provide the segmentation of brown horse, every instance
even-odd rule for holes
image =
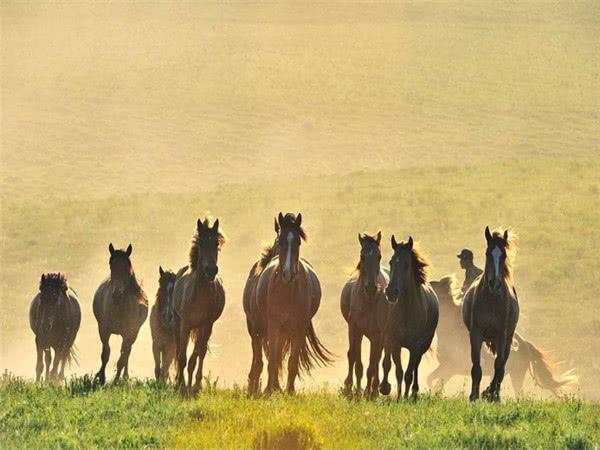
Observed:
[[[358,239],[361,247],[360,258],[356,272],[343,288],[341,296],[341,312],[348,325],[349,347],[348,354],[348,374],[344,384],[346,392],[351,392],[353,384],[353,368],[355,373],[357,390],[360,391],[363,368],[361,357],[361,347],[363,335],[369,339],[371,346],[365,394],[368,397],[377,394],[379,385],[379,365],[383,349],[385,328],[389,314],[390,306],[386,299],[384,292],[389,280],[388,274],[380,267],[381,255],[381,230],[374,236],[358,234]]]
[[[105,371],[110,355],[109,337],[113,334],[122,335],[122,343],[120,355],[117,364],[117,370],[115,381],[119,380],[123,372],[123,379],[129,379],[128,366],[129,356],[133,345],[137,338],[139,330],[146,319],[148,314],[148,300],[135,275],[130,258],[132,251],[131,243],[126,250],[120,249],[116,250],[111,243],[109,247],[110,257],[109,261],[110,271],[110,277],[101,283],[94,296],[93,305],[93,311],[98,324],[99,333],[102,344],[101,366],[95,377],[102,385],[106,382]]]
[[[469,332],[472,367],[471,371],[472,385],[469,401],[476,401],[479,397],[479,391],[482,372],[480,363],[481,355],[481,346],[484,341],[496,357],[494,364],[494,375],[490,385],[483,393],[484,397],[492,401],[500,401],[500,389],[519,316],[519,306],[512,278],[512,256],[516,249],[515,243],[507,230],[496,230],[490,234],[489,226],[485,228],[485,235],[487,243],[486,256],[486,262],[484,272],[471,286],[465,294],[463,305],[463,320]]]
[[[249,391],[255,394],[260,384],[260,377],[262,370],[262,351],[266,354],[268,362],[268,380],[266,388],[267,393],[281,390],[279,377],[284,359],[289,353],[287,391],[292,394],[295,390],[295,380],[301,369],[308,373],[317,364],[330,364],[332,355],[320,342],[313,327],[312,320],[320,305],[321,291],[319,280],[311,265],[299,257],[301,239],[306,240],[306,235],[301,225],[303,216],[289,213],[284,216],[280,212],[275,227],[277,234],[276,256],[269,260],[256,279],[251,275],[247,282],[244,301],[249,333],[252,339],[253,360],[249,378]]]
[[[58,273],[48,273],[41,276],[39,292],[32,300],[29,313],[30,326],[36,337],[35,340],[37,352],[36,377],[36,382],[39,382],[44,366],[42,359],[43,353],[45,358],[45,376],[46,380],[59,378],[63,380],[64,376],[65,363],[70,363],[75,356],[74,351],[74,342],[80,326],[81,318],[81,313],[77,296],[73,290],[69,288],[65,275]],[[51,372],[50,367],[52,360],[51,349],[54,349],[54,359]]]
[[[440,319],[437,330],[438,342],[436,354],[440,365],[427,377],[428,386],[432,386],[436,380],[441,379],[447,381],[456,375],[461,377],[469,372],[469,359],[463,350],[469,346],[469,335],[463,327],[460,294],[460,288],[455,277],[451,275],[442,278],[438,281],[432,281],[431,284],[438,297],[440,306]],[[561,394],[561,388],[572,383],[576,380],[572,370],[566,372],[561,375],[556,374],[556,365],[550,358],[548,354],[523,337],[515,331],[511,353],[511,358],[506,367],[506,372],[510,377],[515,394],[520,396],[523,392],[523,384],[528,371],[535,382],[540,388],[549,390],[557,396]],[[485,367],[493,368],[493,360],[488,352],[482,352],[482,357]]]
[[[177,369],[177,384],[183,391],[185,387],[184,370],[186,366],[186,353],[190,335],[194,344],[194,348],[187,365],[188,371],[187,391],[197,393],[202,387],[203,365],[214,323],[221,315],[225,305],[225,294],[221,279],[217,277],[218,269],[217,261],[219,252],[226,240],[224,235],[219,229],[219,219],[215,220],[213,226],[209,226],[209,219],[197,220],[197,229],[190,252],[190,271],[179,276],[176,281],[173,294],[173,304],[176,335]],[[197,362],[198,368],[193,389],[192,381]]]
[[[427,269],[430,263],[419,250],[414,247],[412,237],[407,241],[398,243],[392,235],[392,246],[394,253],[390,262],[390,281],[386,289],[387,299],[393,304],[386,329],[385,336],[384,379],[380,387],[380,392],[385,395],[389,394],[391,387],[388,381],[388,374],[391,368],[390,356],[395,361],[398,390],[398,400],[401,396],[401,388],[403,373],[400,354],[402,346],[410,351],[409,363],[404,377],[405,385],[405,399],[412,385],[412,397],[416,398],[419,390],[418,377],[418,369],[423,355],[430,347],[437,327],[439,314],[438,301],[435,293],[427,281]]]
[[[172,295],[176,279],[186,272],[189,266],[185,266],[177,274],[159,267],[159,289],[158,289],[155,302],[151,309],[150,316],[150,326],[153,343],[153,354],[155,362],[155,376],[157,380],[166,380],[169,375],[169,370],[174,359],[176,350]]]

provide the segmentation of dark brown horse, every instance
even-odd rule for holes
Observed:
[[[385,395],[389,394],[391,387],[388,381],[388,374],[391,368],[390,356],[396,367],[396,375],[398,386],[398,400],[401,396],[403,372],[401,361],[401,347],[407,348],[410,353],[409,363],[404,377],[405,385],[405,397],[407,397],[412,385],[412,397],[416,398],[419,390],[418,377],[418,369],[423,355],[430,347],[437,327],[439,313],[437,296],[427,281],[427,269],[430,263],[419,250],[414,247],[412,237],[407,241],[398,243],[392,235],[392,246],[394,253],[390,262],[390,281],[386,290],[387,299],[393,304],[386,329],[385,336],[384,379],[380,387],[380,392]]]
[[[43,353],[45,358],[45,380],[64,378],[65,363],[70,363],[74,356],[74,342],[80,326],[81,314],[79,303],[75,292],[69,288],[65,275],[58,273],[48,273],[41,276],[39,292],[32,300],[29,313],[30,326],[36,337],[35,340],[37,352],[36,375],[36,382],[39,381],[44,368]],[[54,359],[51,372],[52,357],[51,350],[54,349]]]
[[[176,350],[172,295],[176,279],[186,272],[189,266],[185,266],[177,274],[159,267],[159,289],[158,289],[155,302],[151,309],[150,316],[150,326],[153,344],[153,354],[155,362],[155,376],[157,380],[166,380],[169,375],[169,370],[174,359]]]
[[[353,370],[356,377],[356,388],[360,392],[363,369],[361,358],[361,347],[363,335],[369,339],[371,346],[365,394],[368,397],[377,394],[379,385],[379,365],[383,349],[385,328],[389,314],[390,306],[386,299],[384,291],[387,286],[389,278],[385,270],[380,267],[381,253],[380,243],[381,239],[380,230],[375,236],[358,234],[358,239],[361,247],[360,258],[356,272],[343,288],[341,296],[341,311],[343,316],[348,324],[349,348],[348,353],[348,374],[344,383],[346,392],[350,393],[353,385]]]
[[[218,257],[220,250],[225,242],[225,236],[219,229],[219,219],[215,220],[211,228],[208,218],[197,221],[197,228],[190,252],[190,271],[180,276],[176,281],[173,294],[173,302],[176,336],[177,368],[177,384],[183,390],[185,386],[184,370],[186,366],[186,355],[188,343],[191,336],[194,347],[187,366],[188,370],[188,378],[187,391],[195,393],[202,389],[203,365],[214,323],[221,315],[225,304],[225,294],[221,279],[217,277],[218,269]],[[193,387],[192,381],[196,364],[198,368]]]
[[[465,350],[469,345],[469,334],[464,328],[462,317],[462,305],[460,297],[460,288],[455,277],[453,275],[444,277],[438,281],[432,281],[431,284],[438,297],[440,308],[440,318],[437,330],[438,342],[436,352],[439,365],[427,378],[428,385],[432,386],[436,380],[448,381],[454,376],[463,376],[467,374],[470,366],[469,357]],[[515,331],[511,353],[511,357],[506,366],[506,372],[510,377],[515,395],[522,395],[524,382],[527,372],[531,374],[536,385],[543,389],[549,390],[556,395],[560,395],[563,387],[572,383],[576,380],[572,370],[566,372],[559,376],[556,372],[556,365],[546,353]],[[482,352],[483,366],[492,369],[494,360],[489,352]]]
[[[95,378],[103,385],[106,379],[105,371],[110,355],[109,337],[113,334],[122,335],[122,342],[120,356],[117,362],[117,370],[115,381],[119,380],[122,373],[124,379],[129,379],[128,366],[129,357],[133,345],[137,338],[139,330],[146,319],[148,314],[148,300],[135,275],[130,258],[132,251],[131,243],[126,250],[120,249],[116,250],[111,243],[109,247],[110,257],[109,261],[110,271],[110,277],[101,283],[94,296],[93,305],[93,311],[98,324],[99,333],[102,344],[101,366]]]
[[[486,255],[486,262],[484,272],[471,286],[465,294],[463,305],[463,320],[469,332],[472,367],[471,371],[472,387],[469,399],[473,401],[478,400],[482,373],[480,362],[481,358],[481,346],[484,341],[495,356],[494,373],[490,386],[483,393],[484,397],[492,401],[500,401],[500,389],[519,316],[519,306],[512,278],[512,256],[516,249],[514,241],[507,230],[496,230],[490,234],[489,226],[485,228],[485,235],[487,244]]]
[[[280,213],[276,222],[277,241],[276,254],[259,273],[257,279],[251,274],[246,285],[244,302],[249,332],[252,338],[253,360],[249,378],[249,391],[254,394],[258,389],[262,367],[262,351],[266,354],[268,362],[268,380],[266,388],[267,394],[280,389],[279,377],[284,359],[289,353],[287,391],[292,394],[295,390],[295,380],[301,369],[308,373],[317,364],[327,364],[331,362],[331,355],[318,339],[312,323],[312,319],[320,307],[321,291],[319,280],[311,265],[299,257],[301,239],[306,240],[306,235],[301,225],[303,216],[289,213],[284,216]]]

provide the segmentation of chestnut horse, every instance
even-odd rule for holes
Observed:
[[[467,374],[469,369],[469,356],[463,350],[469,346],[469,334],[464,328],[461,309],[460,288],[454,275],[444,277],[438,281],[432,281],[431,284],[438,297],[440,308],[440,319],[437,330],[438,342],[436,354],[440,365],[427,377],[427,384],[431,387],[436,380],[441,379],[448,381],[454,376],[462,376]],[[506,372],[510,377],[515,395],[522,395],[525,376],[529,372],[537,386],[550,391],[555,395],[561,395],[563,387],[576,381],[573,368],[559,376],[556,372],[556,365],[545,351],[541,350],[532,342],[515,332],[512,344],[511,358],[506,367]],[[481,354],[485,367],[493,367],[493,360],[489,351]]]
[[[182,275],[189,267],[185,266],[177,274],[159,267],[159,289],[158,289],[155,302],[151,309],[150,316],[150,328],[153,342],[152,346],[155,365],[155,378],[158,380],[166,380],[169,375],[169,370],[174,359],[176,350],[172,295],[176,279]]]
[[[99,333],[102,344],[101,366],[95,377],[102,385],[106,382],[105,371],[110,355],[109,337],[113,334],[122,335],[122,343],[120,356],[117,362],[117,370],[115,381],[119,380],[123,372],[123,379],[129,379],[128,366],[129,357],[133,345],[137,338],[139,330],[146,319],[148,314],[148,300],[135,275],[130,258],[132,251],[131,243],[126,250],[116,250],[111,242],[109,246],[110,257],[109,261],[110,271],[110,277],[101,283],[94,296],[93,305],[93,311],[98,324]]]
[[[190,336],[194,344],[193,350],[187,365],[188,371],[187,392],[196,393],[202,389],[203,365],[214,323],[222,314],[225,302],[225,294],[221,279],[217,277],[218,269],[217,261],[219,252],[226,240],[224,235],[219,229],[219,219],[215,220],[211,228],[209,224],[209,218],[202,220],[198,219],[196,232],[190,252],[190,271],[179,276],[176,281],[173,294],[173,304],[175,323],[177,362],[177,384],[183,391],[185,387],[184,370],[186,366],[186,352]],[[192,380],[196,366],[198,366],[193,387]]]
[[[81,312],[78,300],[74,291],[70,289],[64,275],[59,273],[48,273],[41,276],[39,292],[32,300],[29,313],[30,326],[35,335],[35,340],[37,352],[36,377],[36,382],[40,381],[41,375],[44,368],[43,354],[45,358],[45,375],[46,381],[51,379],[64,378],[65,363],[70,363],[75,356],[74,351],[74,342],[80,326],[81,318]],[[54,349],[54,361],[52,361],[51,349]],[[53,368],[50,373],[50,364]]]
[[[346,392],[350,394],[353,384],[353,369],[356,377],[356,388],[360,393],[363,368],[361,357],[361,347],[363,335],[369,339],[371,346],[365,394],[368,398],[377,394],[379,385],[379,366],[384,343],[384,333],[389,313],[390,306],[386,299],[384,292],[389,279],[388,274],[380,267],[381,253],[381,230],[374,236],[358,234],[358,239],[361,247],[360,258],[356,272],[343,288],[341,296],[341,312],[348,325],[349,349],[347,354],[348,358],[348,374],[344,383]]]
[[[437,296],[427,281],[427,269],[430,263],[419,250],[414,247],[412,236],[408,241],[397,243],[393,235],[391,240],[394,253],[390,262],[390,281],[386,289],[387,299],[393,304],[386,329],[385,336],[384,378],[379,391],[385,395],[389,394],[391,387],[388,381],[388,374],[391,368],[390,356],[395,361],[398,390],[398,400],[401,396],[403,372],[401,361],[401,347],[407,348],[410,353],[409,363],[404,377],[406,399],[412,385],[412,395],[415,399],[419,393],[418,370],[423,355],[430,347],[437,327],[439,313]]]
[[[284,358],[289,354],[288,369],[287,392],[292,394],[295,390],[295,380],[301,369],[308,373],[317,364],[330,364],[331,355],[318,339],[312,323],[312,319],[320,306],[321,292],[320,283],[314,270],[308,262],[300,258],[299,254],[301,241],[307,238],[302,226],[302,215],[285,214],[280,213],[276,222],[277,241],[276,254],[265,266],[256,279],[251,275],[247,282],[244,301],[249,333],[252,339],[253,360],[249,378],[249,391],[254,394],[258,389],[262,367],[262,351],[266,354],[268,362],[268,380],[265,392],[281,391],[279,377]]]
[[[494,369],[494,375],[490,384],[483,394],[485,398],[491,401],[499,401],[501,384],[503,380],[506,366],[519,316],[519,306],[516,291],[513,285],[512,270],[512,257],[517,248],[514,241],[507,230],[495,230],[492,234],[486,226],[485,235],[487,244],[486,255],[486,262],[484,272],[471,286],[465,294],[463,305],[463,320],[469,332],[472,367],[471,371],[472,383],[471,393],[469,397],[470,401],[478,400],[482,372],[480,363],[481,355],[481,346],[484,341],[495,356]]]

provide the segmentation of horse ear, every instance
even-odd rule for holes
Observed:
[[[414,244],[412,236],[409,236],[409,239],[407,244],[407,248],[408,250],[412,250],[413,248],[413,244]]]
[[[41,283],[44,283],[45,279],[45,275],[43,273],[41,276]]]
[[[109,246],[109,251],[111,255],[112,256],[113,256],[115,251],[114,247],[112,243],[110,243]]]
[[[490,234],[489,226],[486,226],[485,233],[486,241],[489,243],[492,239],[491,232]]]
[[[132,246],[133,245],[129,244],[126,250],[126,253],[128,257],[131,255],[132,251]]]
[[[197,221],[197,230],[198,232],[202,231],[202,222],[199,218]]]
[[[363,240],[361,233],[358,233],[358,239],[360,244],[361,244],[362,246]]]
[[[281,211],[278,216],[278,222],[280,227],[281,227],[283,223],[284,217]]]
[[[162,267],[162,266],[159,266],[159,274],[161,277],[164,275],[164,271]]]
[[[381,230],[379,230],[376,237],[376,241],[378,245],[380,244],[382,235],[381,232]]]
[[[213,227],[211,228],[215,231],[218,231],[219,227],[219,219],[216,219],[214,223],[213,222]]]
[[[278,219],[276,218],[274,218],[274,229],[277,235],[278,233],[279,235],[280,227],[278,221]]]
[[[392,235],[391,239],[391,243],[393,250],[396,250],[398,246],[398,244],[395,238],[395,235]]]
[[[296,219],[295,224],[299,227],[301,226],[302,220],[302,215],[303,214],[299,213],[298,214],[296,217]]]
[[[503,237],[505,241],[508,241],[508,235],[509,237],[508,229],[504,231],[504,235]]]

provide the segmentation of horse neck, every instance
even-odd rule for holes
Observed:
[[[422,309],[422,304],[420,292],[420,284],[419,286],[413,278],[411,283],[403,300],[401,303],[403,310],[409,314],[411,314]]]

